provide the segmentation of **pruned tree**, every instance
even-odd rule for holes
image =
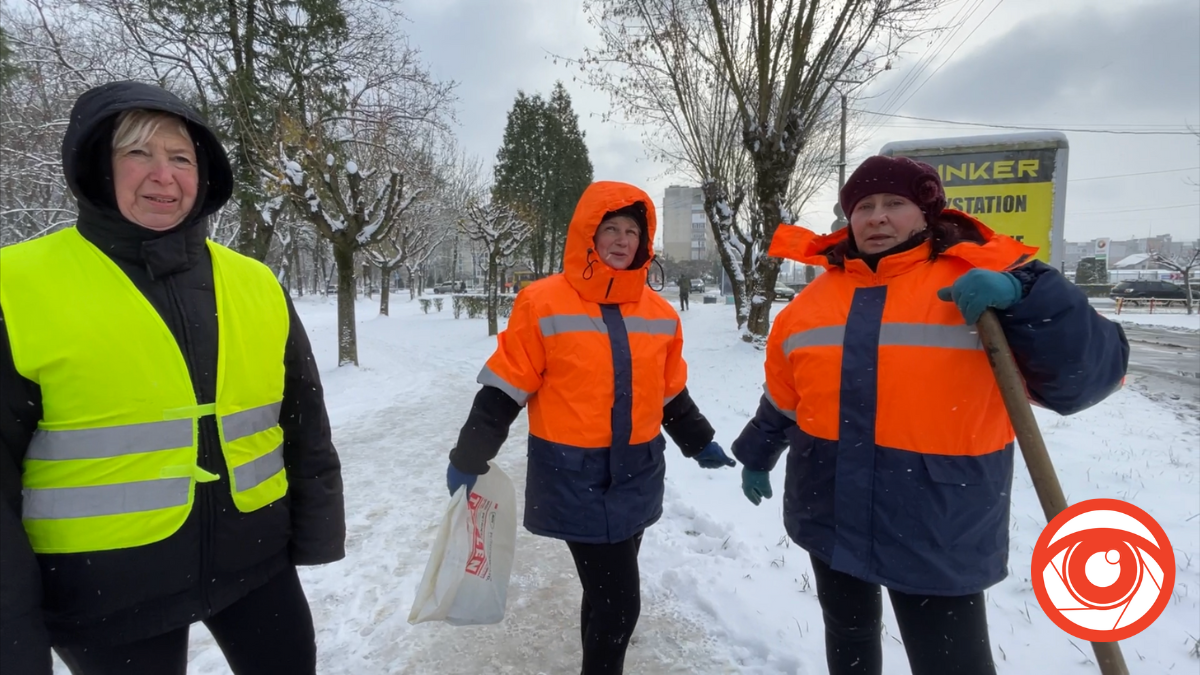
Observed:
[[[515,254],[532,232],[531,226],[517,211],[506,205],[491,201],[484,202],[477,200],[466,204],[466,217],[461,226],[464,234],[477,243],[486,254],[486,276],[485,289],[487,301],[488,335],[498,335],[498,317],[500,270],[504,260]]]
[[[338,160],[331,151],[319,157],[320,151],[329,149],[328,144],[316,136],[312,136],[295,159],[282,158],[288,189],[299,210],[331,244],[338,282],[339,365],[358,364],[354,306],[355,294],[355,254],[387,236],[401,214],[412,204],[415,194],[406,194],[401,170],[395,165],[387,166],[381,157],[378,165],[363,172],[353,159]],[[380,175],[380,164],[386,173]]]
[[[878,70],[877,65],[918,33],[920,24],[945,0],[816,0],[778,3],[771,0],[589,0],[585,5],[591,23],[600,30],[603,45],[570,62],[582,66],[592,83],[608,93],[624,117],[651,127],[652,146],[662,158],[687,167],[704,188],[706,207],[724,265],[734,285],[740,325],[745,321],[744,339],[762,341],[769,332],[771,304],[780,261],[765,254],[778,224],[792,221],[795,204],[829,180],[826,148],[832,109],[830,92],[838,80],[868,81]]]
[[[1191,291],[1192,272],[1200,267],[1200,248],[1194,247],[1178,255],[1165,255],[1160,252],[1153,252],[1150,260],[1162,267],[1178,273],[1182,275],[1185,298],[1185,305],[1187,314],[1192,314],[1195,303]]]
[[[420,61],[418,52],[396,38],[385,25],[373,25],[383,17],[352,13],[352,39],[337,45],[337,58],[344,68],[345,84],[324,91],[311,82],[295,115],[281,123],[281,142],[277,170],[297,208],[331,244],[338,279],[339,365],[358,364],[354,310],[355,288],[355,254],[383,239],[421,192],[421,187],[407,188],[406,175],[420,176],[423,149],[442,135],[453,116],[453,84],[436,81]]]
[[[402,242],[403,227],[395,227],[389,233],[373,246],[365,251],[369,261],[380,270],[381,281],[380,288],[380,314],[384,316],[389,315],[390,292],[391,280],[393,275],[403,262],[406,252]]]

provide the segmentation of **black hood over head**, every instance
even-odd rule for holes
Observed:
[[[156,277],[194,263],[197,250],[203,246],[206,218],[219,210],[233,194],[233,173],[224,148],[199,112],[168,91],[155,85],[133,81],[120,81],[98,86],[81,95],[74,105],[62,146],[62,160],[65,179],[78,204],[80,233],[110,255],[147,264]],[[196,202],[190,214],[176,227],[164,232],[154,232],[125,219],[117,207],[113,185],[112,144],[116,121],[119,113],[136,109],[159,111],[174,115],[184,120],[196,150],[199,180]]]

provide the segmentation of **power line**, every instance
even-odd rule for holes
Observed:
[[[920,84],[916,89],[911,92],[896,109],[903,109],[904,105],[923,88],[928,81],[934,76],[948,63],[952,60],[954,56],[970,39],[975,33],[1000,6],[1004,0],[998,0],[996,4],[992,9],[975,27],[939,66],[927,77]]]
[[[1200,170],[1200,166],[1196,167],[1192,167],[1176,169],[1122,174],[1081,178],[1071,178],[1068,182],[1082,182],[1107,179],[1162,174],[1175,173],[1187,171]]]
[[[1200,208],[1200,203],[1189,203],[1176,205],[1156,207],[1147,207],[1124,209],[1104,209],[1088,211],[1076,211],[1070,214],[1075,216],[1082,215],[1095,215],[1154,211],[1167,210],[1185,208]]]
[[[1131,130],[1098,129],[1078,128],[1073,129],[1036,126],[1007,125],[958,121],[910,116],[857,109],[852,109],[856,112],[886,117],[954,125],[1033,131],[1051,131],[1121,135],[1163,135],[1174,136],[1178,135],[1187,136],[1196,135],[1191,131],[1165,131]]]
[[[974,5],[968,10],[968,5],[961,6],[949,22],[954,26],[953,30],[941,36],[941,40],[935,40],[931,46],[928,54],[919,59],[916,65],[906,73],[897,87],[890,94],[880,108],[887,111],[893,111],[900,107],[894,105],[921,76],[931,63],[937,60],[941,53],[953,40],[979,8],[985,0],[974,0]],[[965,11],[967,12],[960,23],[959,18]]]

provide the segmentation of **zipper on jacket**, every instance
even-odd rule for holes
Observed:
[[[219,481],[212,483],[196,483],[193,509],[199,513],[200,540],[200,564],[199,571],[200,597],[206,617],[211,611],[210,585],[212,580],[214,537],[215,504],[210,491],[210,485],[220,485]],[[197,367],[193,344],[187,321],[187,314],[176,290],[175,276],[166,278],[166,288],[171,305],[180,324],[183,353],[197,403],[205,403],[199,400],[201,393],[196,383],[195,372]],[[197,422],[197,462],[202,469],[211,464],[211,458],[207,456],[212,444],[205,441],[203,417]]]

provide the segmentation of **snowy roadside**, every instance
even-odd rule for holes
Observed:
[[[1182,307],[1158,308],[1151,314],[1148,307],[1126,307],[1117,315],[1115,302],[1107,299],[1091,299],[1092,306],[1101,314],[1113,321],[1124,324],[1196,331],[1200,331],[1200,310],[1189,316]]]

